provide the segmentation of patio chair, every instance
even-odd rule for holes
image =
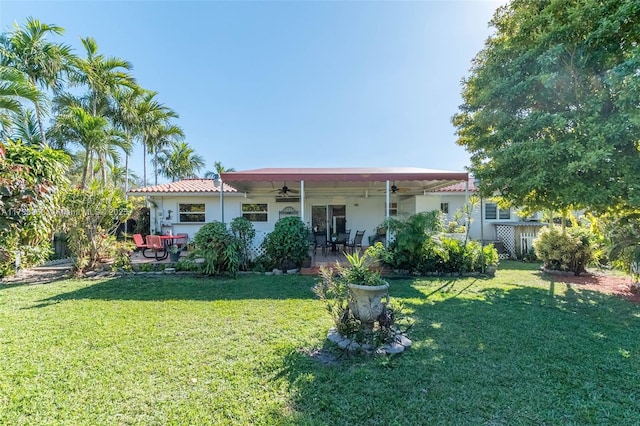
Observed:
[[[352,242],[348,242],[344,245],[347,250],[350,249],[351,254],[354,254],[356,247],[360,252],[362,249],[362,240],[364,236],[365,232],[365,230],[361,231],[357,231],[353,241]]]
[[[325,233],[314,233],[314,239],[315,243],[314,248],[314,257],[316,253],[318,248],[322,248],[322,253],[326,258],[326,253],[328,246]]]
[[[339,232],[336,239],[335,244],[337,246],[342,246],[342,251],[346,250],[346,245],[349,241],[351,230],[347,230],[344,232]]]
[[[146,239],[146,243],[147,249],[151,250],[154,252],[156,260],[165,260],[168,256],[168,252],[162,241],[161,237],[157,235],[147,235]]]
[[[146,255],[146,251],[150,248],[147,244],[145,244],[144,240],[141,234],[133,234],[132,237],[136,247],[136,250],[140,251],[142,253],[143,257],[150,258],[156,257],[154,256],[156,255],[150,256]]]

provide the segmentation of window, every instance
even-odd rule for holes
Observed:
[[[179,221],[183,223],[205,222],[205,203],[199,204],[178,204],[179,217]]]
[[[440,209],[443,214],[448,214],[449,212],[449,203],[447,202],[443,202],[445,203],[440,203]]]
[[[389,216],[397,216],[398,208],[397,203],[395,202],[390,202],[389,205]]]
[[[267,222],[268,218],[268,204],[242,204],[242,216],[248,220],[252,222]]]
[[[510,209],[499,209],[495,203],[485,203],[485,219],[494,220],[498,219],[503,220],[509,220],[511,217],[511,213]]]

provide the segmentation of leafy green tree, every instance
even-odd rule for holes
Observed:
[[[640,97],[640,2],[633,0],[514,0],[496,12],[491,22],[497,31],[487,41],[484,48],[474,59],[471,74],[463,83],[463,103],[453,119],[459,143],[471,153],[471,171],[481,182],[483,195],[498,193],[511,205],[525,206],[535,210],[591,209],[601,211],[614,207],[640,206],[640,161],[638,147],[640,136],[640,115],[638,105]]]
[[[74,256],[75,265],[78,270],[92,269],[103,260],[112,256],[115,243],[114,235],[119,225],[128,218],[133,210],[133,206],[124,198],[124,194],[118,189],[93,182],[90,186],[83,188],[72,188],[64,194],[63,204],[68,214],[64,217],[63,224],[68,236],[69,247]]]
[[[21,265],[28,266],[39,263],[47,259],[51,250],[51,239],[58,223],[59,213],[59,192],[67,183],[65,175],[69,161],[68,157],[62,152],[48,147],[36,147],[9,140],[6,145],[0,144],[0,242],[0,276],[10,271],[19,253],[21,254]]]
[[[197,177],[197,173],[205,164],[203,157],[199,155],[185,142],[173,142],[167,150],[162,151],[158,158],[159,166],[159,172],[166,177],[174,181],[181,179]]]
[[[29,17],[23,27],[16,25],[13,31],[9,33],[3,33],[0,37],[0,61],[2,65],[11,67],[23,73],[34,87],[57,90],[61,88],[63,82],[62,75],[68,68],[70,62],[74,57],[69,46],[48,41],[46,36],[53,35],[63,35],[64,28],[50,24],[45,24],[36,19]],[[45,97],[37,97],[32,99],[35,108],[36,116],[43,143],[47,143],[43,118],[46,108]]]

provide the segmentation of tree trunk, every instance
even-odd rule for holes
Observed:
[[[42,140],[41,145],[46,147],[47,143],[43,122],[41,109],[38,102],[34,102],[35,110],[39,128]]]

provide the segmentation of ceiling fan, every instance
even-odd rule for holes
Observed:
[[[290,188],[286,185],[285,181],[284,184],[281,188],[274,190],[270,192],[277,192],[279,195],[286,196],[289,194],[298,194],[299,192],[298,190],[291,188]]]
[[[390,187],[390,192],[393,194],[399,193],[403,193],[409,190],[409,188],[401,187],[396,186],[394,182]],[[379,189],[379,191],[386,192],[386,189]]]

